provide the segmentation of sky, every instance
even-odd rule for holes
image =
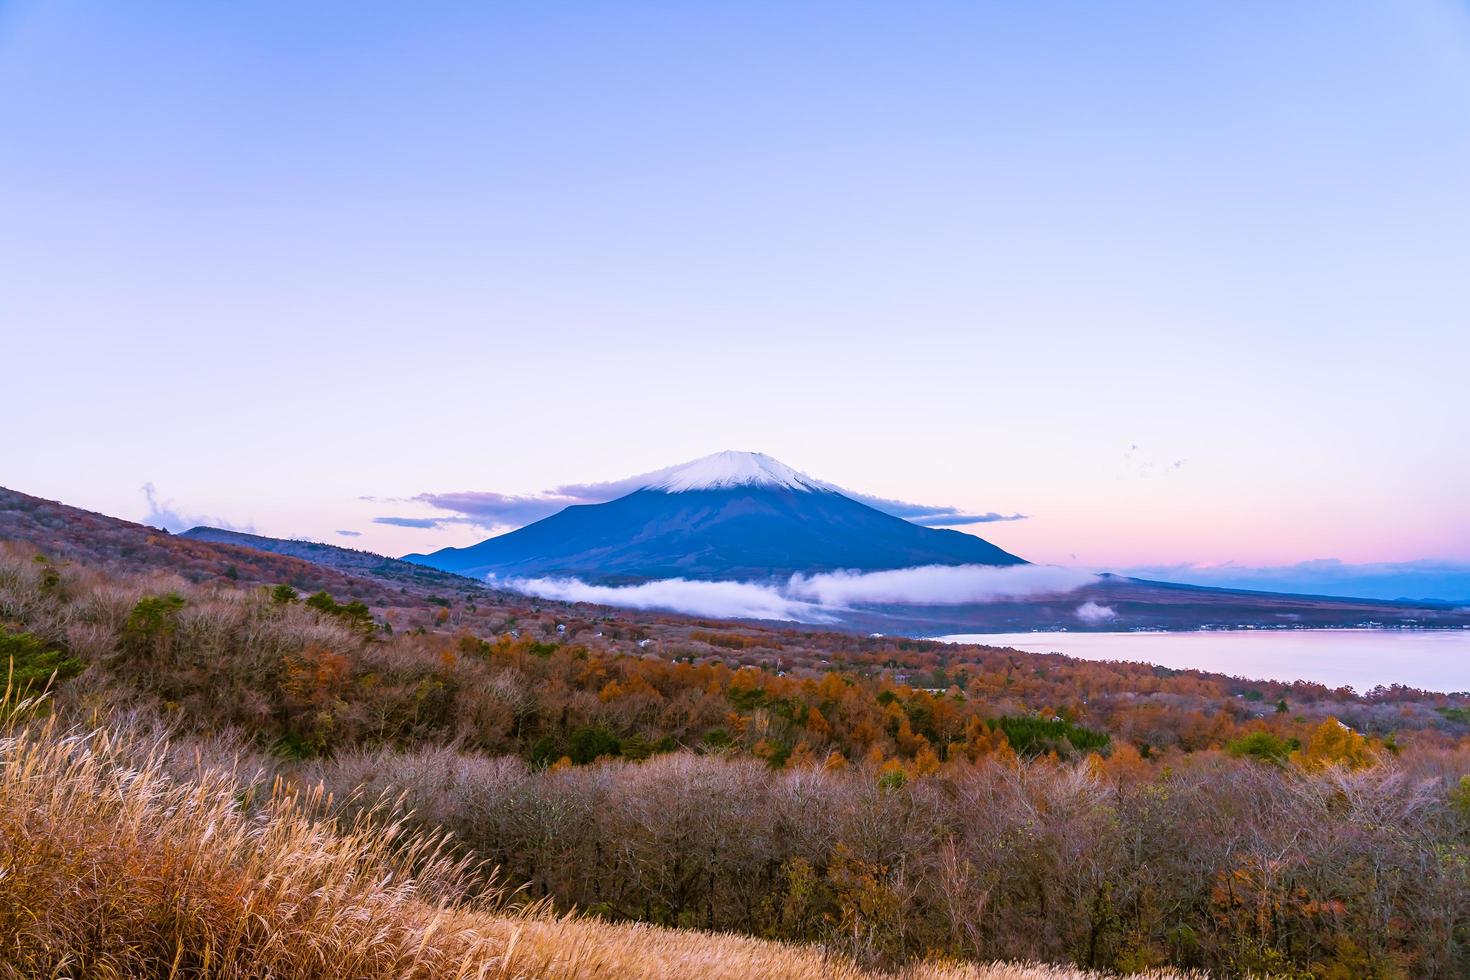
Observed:
[[[431,504],[452,494],[534,495],[555,487],[613,481],[725,449],[762,451],[823,480],[934,514],[1011,516],[961,526],[1031,560],[1092,568],[1253,569],[1315,565],[1470,564],[1470,274],[1470,6],[1437,0],[1174,3],[453,3],[0,2],[0,485],[134,520],[216,523],[397,553],[472,543],[490,531]]]

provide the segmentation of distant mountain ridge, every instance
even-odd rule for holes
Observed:
[[[278,539],[204,527],[174,536],[160,529],[98,514],[0,487],[0,548],[24,547],[52,558],[125,573],[166,572],[198,583],[226,579],[238,584],[289,584],[304,592],[323,590],[380,607],[442,605],[445,598],[520,617],[545,609],[568,610],[574,608],[556,600],[513,596],[469,579],[361,551],[307,541]],[[796,628],[917,636],[957,633],[1069,629],[1074,630],[1240,628],[1334,628],[1376,625],[1397,627],[1470,628],[1470,610],[1450,605],[1278,594],[1155,582],[1102,574],[1096,583],[1063,594],[950,605],[865,604],[847,611],[837,623]],[[733,617],[603,610],[596,614],[641,622],[701,624]],[[1083,602],[1109,607],[1117,619],[1090,624],[1078,620],[1077,609]]]
[[[703,580],[763,580],[838,570],[875,571],[927,565],[1020,565],[1025,561],[972,534],[916,525],[852,499],[832,485],[812,478],[761,453],[723,452],[659,472],[643,487],[607,503],[571,506],[550,517],[469,547],[403,556],[406,561],[476,578],[567,576],[608,584],[676,577]]]
[[[352,574],[368,575],[381,580],[396,581],[421,587],[461,590],[473,584],[462,576],[366,551],[300,539],[285,539],[207,526],[197,526],[179,533],[177,537],[220,544],[240,546],[301,559]]]

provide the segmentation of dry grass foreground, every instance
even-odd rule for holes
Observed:
[[[348,825],[325,818],[320,791],[293,792],[282,784],[264,787],[141,728],[109,723],[92,730],[67,729],[53,718],[38,717],[37,703],[6,698],[0,728],[0,974],[7,977],[376,978],[453,977],[859,978],[881,976],[819,949],[733,936],[547,915],[544,911],[470,896],[477,869],[438,838],[411,834],[384,812]],[[924,964],[891,975],[915,980],[1077,980],[1095,975],[1068,969],[1022,966],[949,966]]]

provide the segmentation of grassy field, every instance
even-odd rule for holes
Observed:
[[[321,789],[263,782],[193,746],[172,743],[151,727],[105,718],[93,727],[67,728],[45,713],[45,703],[9,697],[0,747],[0,971],[10,977],[406,978],[411,977],[719,977],[852,978],[891,976],[920,980],[1068,980],[1093,974],[1038,966],[918,964],[896,973],[876,973],[815,948],[722,934],[608,923],[517,904],[511,896],[477,887],[484,872],[443,837],[411,834],[386,806],[346,824],[328,819]]]
[[[194,584],[164,569],[135,575],[58,562],[0,543],[0,659],[20,685],[52,685],[43,711],[0,710],[0,976],[746,976],[983,975],[988,961],[1042,962],[1095,970],[1202,969],[1216,974],[1347,980],[1466,976],[1470,928],[1470,745],[1460,699],[1405,690],[1367,696],[1253,687],[1248,682],[978,649],[964,662],[932,660],[945,649],[848,649],[860,661],[778,670],[725,657],[763,655],[745,633],[689,628],[688,639],[720,654],[626,651],[576,625],[479,636],[432,602],[391,633],[362,600],[239,584],[227,574]]]

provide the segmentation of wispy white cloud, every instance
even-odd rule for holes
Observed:
[[[160,497],[152,481],[143,483],[141,488],[148,509],[142,523],[174,532],[178,532],[201,526],[207,526],[249,533],[256,533],[251,524],[238,525],[218,516],[186,512],[174,502]]]
[[[1083,622],[1089,624],[1095,624],[1113,620],[1117,618],[1115,611],[1112,607],[1089,600],[1078,607],[1075,611],[1075,615]]]
[[[488,579],[493,585],[544,598],[641,609],[660,609],[710,617],[785,620],[813,623],[831,622],[833,617],[816,604],[783,595],[778,589],[766,585],[729,581],[699,581],[683,579],[670,579],[628,586],[606,586],[594,585],[572,578],[497,579],[492,576]]]
[[[469,523],[488,529],[505,529],[519,527],[542,519],[573,505],[602,503],[624,496],[653,482],[675,469],[669,468],[613,481],[567,484],[531,494],[508,494],[491,491],[464,491],[420,494],[410,499],[460,516],[441,518],[442,523]]]
[[[1006,522],[1024,520],[1030,515],[1018,513],[1004,514],[993,511],[982,513],[969,513],[962,509],[950,506],[921,504],[863,494],[844,490],[844,495],[883,512],[924,526],[937,527],[961,526],[983,523]]]
[[[442,519],[436,518],[421,518],[394,516],[373,517],[373,523],[390,526],[421,529],[427,529],[438,528],[444,523]]]
[[[842,612],[861,607],[892,604],[915,605],[958,605],[1065,594],[1098,580],[1095,575],[1074,569],[1033,565],[1001,567],[968,565],[960,566],[925,566],[867,573],[842,572],[793,577],[780,584],[672,579],[627,586],[593,585],[574,578],[490,579],[495,586],[545,598],[644,609],[659,609],[715,617],[788,620],[811,623],[835,622]]]
[[[856,604],[880,604],[955,605],[1067,593],[1098,579],[1094,574],[1082,570],[1044,565],[990,566],[976,565],[943,566],[930,565],[874,572],[839,572],[793,577],[787,587],[789,594],[816,601],[826,606],[845,607]]]

